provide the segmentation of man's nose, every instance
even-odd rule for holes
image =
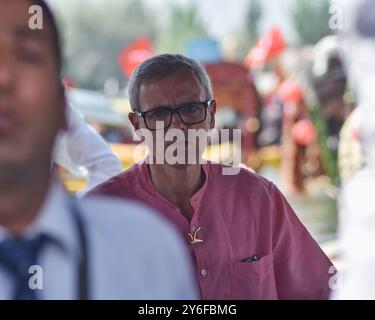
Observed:
[[[182,129],[186,129],[186,124],[182,122],[179,114],[177,113],[179,112],[176,112],[172,114],[171,126],[170,126],[171,128]]]
[[[11,88],[12,83],[13,79],[13,73],[11,69],[11,63],[7,57],[3,54],[1,52],[1,48],[0,51],[0,94],[2,94]]]

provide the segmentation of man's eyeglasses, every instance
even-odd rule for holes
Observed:
[[[171,125],[173,114],[177,113],[180,119],[184,124],[191,125],[197,124],[205,121],[207,114],[207,108],[216,100],[209,100],[201,102],[193,102],[185,103],[176,108],[166,107],[161,107],[148,111],[143,112],[135,111],[133,112],[144,119],[146,126],[149,130],[164,129],[168,128]],[[164,127],[156,127],[157,122],[163,122]]]

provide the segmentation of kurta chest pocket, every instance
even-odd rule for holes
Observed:
[[[243,300],[246,299],[277,299],[277,295],[275,285],[272,254],[261,256],[255,261],[249,262],[233,262],[229,265],[231,288],[231,298]]]

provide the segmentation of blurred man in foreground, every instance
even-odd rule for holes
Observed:
[[[180,240],[170,227],[162,223],[147,209],[137,204],[95,199],[77,201],[68,197],[60,184],[51,175],[50,168],[53,147],[56,136],[66,125],[64,91],[60,84],[61,54],[57,28],[53,16],[43,1],[23,0],[14,1],[0,0],[0,248],[0,300],[7,299],[191,299],[196,297],[188,260]],[[30,29],[30,7],[35,6],[43,13],[43,29]]]

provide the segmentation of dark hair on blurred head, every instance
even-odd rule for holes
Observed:
[[[50,29],[52,36],[53,43],[52,43],[54,51],[59,74],[61,73],[63,60],[62,53],[62,49],[60,40],[60,36],[56,20],[52,11],[47,3],[43,0],[29,0],[33,5],[37,5],[41,7],[42,9],[43,15],[43,19],[44,21],[48,21],[50,28]]]

